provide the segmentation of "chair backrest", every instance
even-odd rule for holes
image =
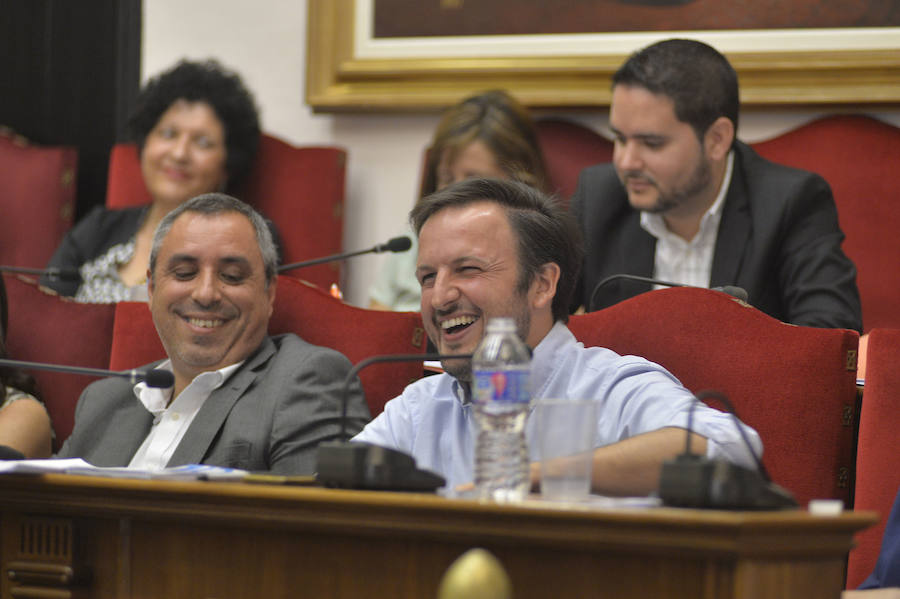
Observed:
[[[579,173],[586,167],[611,161],[613,144],[603,136],[591,129],[575,122],[556,118],[544,118],[536,121],[537,134],[544,158],[551,189],[555,191],[559,199],[566,205],[576,190]]]
[[[240,190],[235,191],[236,195],[250,204],[274,222],[280,235],[284,263],[292,263],[342,252],[343,214],[345,190],[346,150],[334,147],[297,147],[264,133],[252,170]],[[151,201],[142,176],[137,148],[134,144],[122,143],[113,147],[110,157],[106,207],[115,208],[146,204]],[[332,263],[290,272],[291,276],[297,276],[326,288],[340,279],[340,263]]]
[[[878,524],[856,535],[856,547],[849,553],[847,588],[855,588],[871,573],[876,563],[887,518],[900,487],[900,397],[900,329],[873,329],[868,337],[867,366],[859,422],[854,509],[878,511],[882,519]]]
[[[763,461],[774,480],[791,491],[802,505],[814,498],[839,498],[849,503],[853,468],[853,413],[855,406],[855,357],[859,337],[855,331],[801,327],[783,323],[720,292],[695,288],[670,288],[644,293],[599,311],[571,317],[569,327],[585,345],[608,347],[620,354],[640,355],[667,368],[692,392],[711,389],[726,393],[742,420],[759,431],[765,447]]]
[[[418,312],[386,312],[357,308],[343,303],[322,290],[301,280],[280,276],[273,315],[269,324],[269,334],[292,332],[311,343],[332,348],[344,354],[354,364],[371,355],[424,353],[426,346],[424,330]],[[117,304],[109,368],[116,370],[133,368],[166,357],[152,322],[147,303],[123,302]],[[407,384],[421,377],[423,371],[422,362],[376,364],[362,370],[360,377],[372,417],[381,412],[386,401],[398,395]]]
[[[896,309],[896,295],[900,278],[900,235],[900,189],[895,180],[900,146],[900,128],[870,117],[854,115],[835,115],[819,119],[767,141],[754,144],[754,148],[764,157],[779,163],[815,172],[823,176],[832,188],[838,209],[840,225],[846,236],[843,249],[856,265],[858,272],[857,282],[861,297],[864,332],[876,327],[900,328],[900,314]]]
[[[30,144],[26,139],[0,127],[0,220],[0,265],[42,268],[49,260],[65,233],[72,226],[76,191],[77,149],[72,147],[49,147]]]
[[[63,365],[106,369],[109,362],[115,304],[80,304],[41,290],[35,282],[29,279],[4,275],[9,303],[9,330],[7,334],[7,350],[12,359]],[[32,371],[49,413],[56,436],[57,448],[70,435],[73,426],[75,406],[83,388],[96,379],[91,377],[41,371]]]

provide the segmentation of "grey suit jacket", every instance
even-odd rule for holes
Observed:
[[[862,322],[855,266],[840,248],[844,236],[838,225],[836,206],[829,186],[820,176],[766,161],[745,144],[736,141],[733,175],[725,200],[712,265],[710,286],[738,285],[748,292],[750,304],[780,320],[800,325],[861,330]],[[656,239],[641,227],[639,212],[632,208],[611,164],[591,166],[580,173],[578,187],[570,206],[584,233],[586,254],[575,302],[597,310],[649,290],[650,285],[629,281],[614,281],[595,290],[598,283],[608,276],[621,273],[653,277]]]
[[[310,474],[314,473],[316,448],[321,442],[338,439],[340,433],[341,404],[345,378],[352,366],[346,357],[334,350],[309,344],[292,333],[265,339],[260,348],[205,401],[168,463],[169,467],[192,463],[198,463],[282,474]],[[93,383],[86,388],[77,405],[73,432],[61,448],[58,457],[79,457],[96,466],[127,466],[151,429],[153,418],[136,397],[131,384],[125,380],[109,378]],[[357,379],[349,387],[347,431],[350,436],[359,432],[371,418]]]

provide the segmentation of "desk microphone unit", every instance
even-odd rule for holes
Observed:
[[[713,391],[699,392],[689,408],[685,452],[664,463],[662,467],[659,488],[659,495],[665,505],[679,507],[738,510],[764,510],[796,508],[797,502],[789,491],[772,482],[764,466],[750,444],[731,404],[723,394]],[[705,398],[717,398],[727,406],[742,439],[756,462],[757,470],[750,469],[722,460],[712,460],[691,451],[692,420],[694,405]]]
[[[361,370],[374,363],[442,360],[453,359],[471,359],[471,354],[450,355],[431,353],[421,354],[401,354],[373,356],[357,363],[349,372],[344,382],[342,401],[340,441],[322,443],[317,450],[316,482],[327,487],[400,491],[425,491],[432,492],[446,484],[445,479],[436,473],[417,467],[414,458],[401,451],[361,442],[350,442],[346,431],[347,407],[350,384]]]

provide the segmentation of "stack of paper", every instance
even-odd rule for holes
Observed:
[[[249,473],[243,470],[207,465],[192,464],[158,470],[150,470],[122,467],[96,467],[79,458],[69,459],[22,460],[14,461],[0,461],[0,473],[29,473],[33,474],[48,473],[61,473],[96,476],[148,479],[181,480],[241,480]]]

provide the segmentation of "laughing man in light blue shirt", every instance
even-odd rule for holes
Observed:
[[[583,253],[578,231],[568,214],[544,194],[521,183],[489,179],[474,179],[451,186],[422,200],[410,216],[420,240],[416,275],[422,287],[422,317],[430,338],[441,354],[470,354],[477,348],[490,317],[513,317],[520,336],[534,349],[531,378],[532,397],[587,398],[598,402],[592,477],[592,491],[608,495],[645,495],[657,490],[661,464],[683,451],[688,411],[695,398],[672,374],[650,361],[597,347],[585,348],[564,325]],[[419,466],[442,474],[450,488],[473,481],[473,456],[476,428],[470,398],[471,364],[467,359],[443,362],[445,373],[412,383],[353,439],[404,451],[415,458]],[[693,446],[695,450],[753,468],[754,460],[729,415],[698,403],[693,410]],[[756,432],[745,426],[753,451],[760,456],[763,447]],[[533,439],[535,421],[529,417],[526,436]],[[529,443],[531,461],[538,461],[536,443]],[[537,483],[537,469],[532,467],[532,482]]]

